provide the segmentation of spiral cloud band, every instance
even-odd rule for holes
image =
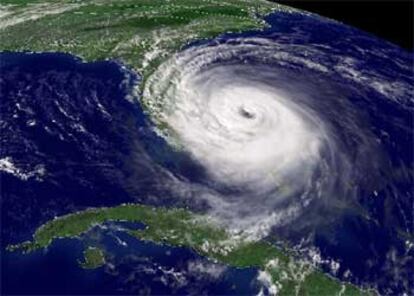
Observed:
[[[329,81],[328,68],[321,63],[315,63],[316,57],[323,57],[323,53],[309,49],[306,54],[265,38],[242,38],[201,45],[186,49],[162,65],[146,82],[143,97],[156,123],[166,124],[168,128],[160,131],[172,145],[189,153],[194,161],[201,165],[206,171],[206,177],[199,182],[201,188],[206,188],[206,192],[198,194],[198,198],[204,198],[209,202],[213,214],[235,228],[250,229],[266,228],[297,218],[311,202],[320,199],[331,199],[330,203],[338,204],[345,197],[352,199],[352,189],[348,186],[359,170],[357,166],[351,171],[351,155],[358,157],[362,152],[374,151],[375,142],[368,132],[361,133],[358,116],[333,81]],[[352,138],[360,144],[356,147],[350,142],[342,142],[343,133],[354,134]],[[361,161],[358,166],[371,165],[376,157],[376,151],[365,163]]]

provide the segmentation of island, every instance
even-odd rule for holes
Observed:
[[[365,290],[348,283],[343,283],[318,269],[309,263],[299,259],[288,251],[276,246],[265,240],[254,240],[238,235],[231,234],[210,218],[205,216],[193,213],[185,209],[176,208],[153,207],[140,204],[124,204],[114,207],[92,208],[55,218],[41,226],[35,231],[32,240],[8,246],[7,251],[21,251],[25,253],[49,247],[53,241],[62,238],[81,239],[81,235],[91,230],[94,226],[110,222],[130,222],[141,223],[145,226],[141,229],[132,229],[124,228],[126,233],[138,239],[171,246],[179,246],[189,248],[215,262],[238,268],[256,268],[271,280],[272,289],[282,295],[375,295],[374,291]],[[90,247],[84,253],[85,259],[81,266],[85,268],[93,268],[101,266],[104,262],[104,254],[99,248]]]
[[[104,254],[102,250],[96,247],[88,247],[88,248],[84,250],[84,260],[81,262],[79,262],[81,267],[85,269],[94,269],[103,266],[105,262]]]

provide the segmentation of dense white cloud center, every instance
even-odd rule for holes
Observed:
[[[207,181],[209,194],[202,194],[210,203],[218,216],[231,221],[238,221],[234,225],[269,223],[269,219],[278,220],[282,219],[275,209],[283,206],[283,213],[291,217],[307,203],[307,199],[317,195],[329,173],[327,161],[322,155],[332,153],[334,144],[330,139],[328,129],[313,109],[302,100],[288,94],[281,83],[282,79],[276,79],[271,67],[261,64],[240,61],[232,62],[233,57],[245,56],[247,58],[276,51],[266,40],[258,40],[251,44],[204,46],[188,49],[180,53],[160,67],[146,83],[144,98],[156,122],[161,122],[168,126],[168,134],[163,133],[171,144],[183,149],[206,170],[208,177]]]
[[[172,127],[179,137],[184,146],[199,162],[205,166],[210,174],[217,182],[235,186],[248,185],[251,189],[258,190],[273,189],[276,184],[282,182],[284,177],[300,167],[310,166],[318,161],[319,138],[317,131],[313,126],[310,118],[296,110],[288,100],[282,97],[271,87],[257,83],[252,83],[242,77],[231,77],[232,81],[228,81],[230,72],[213,70],[204,72],[198,78],[184,76],[176,94],[175,109],[166,119],[167,124]],[[209,77],[214,77],[213,81],[204,84]],[[188,93],[189,89],[196,90]]]

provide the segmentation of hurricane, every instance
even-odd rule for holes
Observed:
[[[367,126],[363,116],[348,99],[359,85],[344,84],[348,78],[344,72],[340,78],[344,81],[336,81],[330,77],[331,69],[322,61],[326,52],[320,49],[308,48],[304,51],[298,46],[283,44],[268,38],[246,37],[218,41],[187,48],[162,65],[147,81],[143,96],[156,121],[167,127],[159,132],[174,146],[185,151],[206,170],[207,177],[199,182],[215,192],[207,197],[214,215],[239,229],[267,230],[274,225],[282,225],[300,217],[309,207],[322,204],[329,205],[333,210],[348,207],[356,200],[355,184],[366,181],[364,176],[368,171],[372,180],[379,179],[377,167],[383,162],[382,150],[375,136]],[[301,72],[296,71],[301,66]]]

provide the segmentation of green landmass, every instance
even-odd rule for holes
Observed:
[[[144,77],[136,89],[141,92],[146,80],[159,65],[188,43],[196,40],[215,37],[225,32],[237,32],[264,28],[266,24],[262,17],[276,10],[293,10],[284,6],[262,0],[168,0],[63,0],[59,1],[49,0],[1,0],[0,5],[0,51],[62,52],[76,55],[86,61],[92,61],[110,59],[119,61]],[[143,97],[141,103],[145,110],[149,110],[151,103]]]
[[[78,238],[97,225],[111,221],[120,222],[136,222],[145,224],[145,228],[139,230],[125,228],[128,234],[139,239],[156,243],[190,248],[200,254],[216,262],[239,268],[254,267],[260,269],[263,274],[271,279],[271,284],[279,290],[278,295],[292,295],[298,293],[298,295],[370,295],[371,292],[360,289],[348,283],[342,283],[328,275],[323,273],[309,264],[296,258],[288,252],[263,240],[257,241],[252,241],[242,237],[233,235],[204,216],[196,215],[184,209],[168,209],[135,204],[125,204],[119,206],[107,208],[94,208],[56,218],[39,227],[35,232],[32,240],[6,247],[10,251],[20,250],[24,252],[29,252],[48,247],[55,240],[61,238]],[[84,267],[92,268],[103,263],[103,254],[100,249],[90,248],[85,251],[85,258]]]
[[[266,25],[261,17],[275,10],[289,9],[268,1],[224,0],[120,0],[70,0],[54,1],[2,0],[0,6],[0,50],[48,52],[64,52],[74,54],[88,61],[108,59],[116,59],[141,73],[145,77],[162,62],[187,43],[194,40],[213,37],[226,32],[236,32],[262,28]]]
[[[99,267],[103,265],[105,262],[104,252],[100,249],[95,247],[88,247],[88,248],[84,250],[84,258],[82,262],[80,262],[80,266],[85,269],[94,269]]]

